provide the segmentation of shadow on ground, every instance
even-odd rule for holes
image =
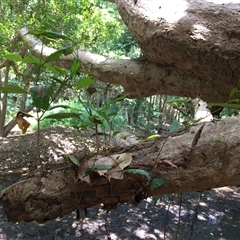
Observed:
[[[155,205],[150,198],[144,201],[137,207],[127,204],[120,205],[116,211],[109,212],[108,217],[101,207],[101,206],[88,209],[88,213],[87,218],[82,211],[80,220],[77,221],[75,212],[69,215],[41,224],[34,222],[27,223],[23,222],[19,223],[8,223],[1,206],[0,213],[0,240],[14,240],[18,239],[31,240],[42,240],[91,239],[102,240],[107,239],[107,230],[112,240],[122,239],[126,240],[151,239],[163,239],[165,230],[165,239],[176,239],[176,234],[178,239],[184,240],[189,239],[200,240],[204,239],[235,240],[239,239],[240,233],[240,204],[239,200],[240,194],[240,189],[234,187],[230,188],[226,187],[200,193],[187,193],[182,196],[182,205],[179,213],[179,209],[180,195],[175,196],[171,195],[165,197]],[[196,219],[196,208],[198,213]],[[179,221],[179,215],[180,213],[180,224]]]

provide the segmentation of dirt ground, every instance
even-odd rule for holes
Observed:
[[[101,240],[108,239],[108,235],[113,240],[122,239],[126,240],[143,239],[164,239],[165,232],[165,239],[191,239],[198,240],[207,239],[230,240],[236,240],[240,239],[240,189],[236,187],[226,187],[200,193],[186,193],[182,195],[182,206],[178,207],[181,200],[181,195],[174,196],[174,195],[165,196],[155,204],[152,199],[146,199],[137,207],[127,204],[119,205],[118,209],[107,214],[98,206],[88,209],[87,217],[82,211],[80,220],[77,220],[75,211],[69,215],[41,224],[34,222],[27,223],[23,222],[19,223],[14,223],[8,222],[0,204],[0,240],[13,240],[17,239],[32,240],[38,239],[45,240],[88,239],[97,239]],[[5,138],[0,138],[0,190],[6,187],[16,181],[30,169],[34,169],[39,165],[36,156],[36,134],[32,133],[24,135],[15,135]],[[44,162],[52,162],[61,161],[65,154],[74,154],[78,155],[86,144],[90,149],[94,148],[94,142],[88,132],[80,132],[76,130],[57,127],[52,128],[41,131],[41,157]]]

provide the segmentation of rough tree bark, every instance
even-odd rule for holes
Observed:
[[[183,96],[194,98],[198,97],[207,102],[220,102],[228,100],[231,89],[238,87],[240,71],[240,30],[240,4],[228,3],[224,1],[178,0],[159,1],[151,0],[110,0],[116,4],[123,20],[126,24],[142,50],[143,58],[129,60],[123,59],[117,60],[108,58],[91,53],[76,51],[74,55],[65,57],[54,63],[68,69],[74,56],[81,58],[83,69],[90,69],[95,78],[105,82],[122,85],[130,97],[142,97],[157,94],[165,94]],[[189,191],[201,191],[209,188],[240,184],[239,143],[239,119],[227,119],[227,120],[209,123],[204,126],[201,136],[196,133],[200,126],[194,127],[182,135],[168,138],[161,152],[161,147],[165,139],[159,139],[147,142],[123,149],[113,149],[118,154],[129,152],[133,154],[133,160],[129,168],[137,168],[149,171],[151,178],[150,182],[141,177],[125,175],[123,180],[117,180],[111,179],[110,183],[105,177],[92,174],[91,184],[81,182],[78,178],[77,170],[63,166],[45,173],[39,183],[39,176],[36,175],[13,185],[1,192],[0,199],[10,221],[29,221],[34,220],[42,222],[70,212],[77,208],[82,209],[98,204],[103,203],[107,209],[116,207],[118,203],[130,201],[135,204],[148,196],[159,195],[167,193],[179,193]],[[42,44],[38,39],[26,34],[28,30],[24,28],[19,31],[19,36],[27,41],[29,49],[36,55],[40,55]],[[166,179],[166,183],[151,191],[149,186],[154,178]],[[45,45],[42,52],[46,56],[55,51]],[[198,144],[191,148],[193,142]],[[240,97],[238,92],[234,98]]]
[[[127,168],[143,169],[149,172],[151,177],[149,180],[140,175],[125,174],[122,180],[111,178],[110,181],[104,176],[100,176],[96,173],[91,175],[91,183],[82,182],[78,177],[79,173],[77,168],[61,165],[53,165],[46,170],[43,175],[40,183],[38,174],[21,181],[1,191],[0,200],[2,202],[9,221],[30,221],[35,220],[39,222],[43,222],[71,212],[76,209],[84,209],[102,203],[104,204],[105,209],[113,209],[117,207],[118,203],[131,202],[136,205],[143,199],[149,196],[154,196],[169,193],[181,193],[189,191],[200,191],[211,188],[229,185],[236,185],[240,183],[239,143],[240,125],[240,119],[236,118],[230,118],[223,121],[211,122],[204,125],[201,136],[198,131],[203,124],[191,128],[180,135],[180,133],[174,135],[167,138],[161,137],[155,140],[147,141],[125,148],[113,148],[107,155],[126,153],[131,153],[133,158],[131,163]],[[164,184],[151,190],[150,187],[154,178],[159,178],[167,180]]]
[[[186,96],[187,90],[183,91],[179,86],[184,86],[184,80],[192,94],[187,94],[190,98],[198,96],[207,101],[222,101],[228,98],[230,90],[238,85],[239,67],[240,60],[239,55],[240,32],[238,31],[240,24],[240,4],[227,1],[218,1],[184,0],[176,1],[172,0],[168,1],[140,0],[134,5],[134,1],[120,0],[116,2],[122,18],[130,30],[132,35],[138,43],[142,51],[145,58],[150,62],[169,72],[158,84],[171,92],[179,91],[179,95],[183,94]],[[172,79],[172,75],[178,75],[177,81]]]
[[[141,0],[136,1],[132,0],[115,0],[116,4],[123,20],[128,27],[132,35],[138,43],[143,53],[143,59],[128,60],[124,59],[116,60],[93,54],[80,51],[75,53],[82,60],[84,69],[89,68],[93,71],[95,77],[102,81],[122,85],[130,97],[140,97],[149,96],[155,94],[165,94],[181,96],[187,96],[193,98],[199,97],[206,102],[219,102],[226,101],[229,97],[231,89],[238,86],[240,71],[239,67],[240,63],[239,51],[240,39],[240,4],[214,1],[189,0],[169,1]],[[42,44],[36,44],[36,40],[28,35],[23,36],[28,30],[22,29],[19,34],[26,39],[27,39],[32,50],[39,54]],[[69,67],[70,62],[74,56],[70,56],[56,63],[66,68]],[[47,55],[55,50],[46,47],[43,53]]]
[[[0,105],[0,136],[3,136],[4,131],[4,127],[6,115],[7,109],[7,103],[8,93],[4,93],[3,95],[2,104],[2,108]],[[8,65],[6,68],[4,80],[4,86],[7,86],[8,84],[9,78],[9,74],[10,68]]]

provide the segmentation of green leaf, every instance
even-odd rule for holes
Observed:
[[[120,101],[124,99],[129,95],[126,94],[124,95],[120,95],[122,96],[117,97],[110,101],[110,103],[116,102]]]
[[[4,93],[17,93],[21,94],[26,93],[28,92],[22,88],[18,86],[11,85],[3,86],[0,85],[0,90]]]
[[[47,86],[39,85],[37,85],[31,88],[30,89],[30,93],[32,97],[33,103],[34,106],[40,110],[43,109],[43,110],[47,110],[49,107],[50,96],[49,92],[49,88],[45,87]]]
[[[71,77],[75,76],[77,72],[78,72],[81,65],[81,62],[79,58],[74,58],[71,65],[70,73]]]
[[[230,93],[229,95],[230,99],[233,95],[237,93],[238,89],[237,88],[233,88]]]
[[[128,169],[124,170],[124,173],[132,174],[137,175],[144,176],[148,181],[150,178],[150,176],[148,172],[144,170],[140,169]]]
[[[62,51],[62,55],[63,54],[66,56],[73,53],[73,47],[69,46],[66,46],[61,48],[57,51]]]
[[[102,110],[102,111],[106,111],[113,105],[117,102],[122,100],[127,97],[127,95],[124,95],[117,97],[107,103],[106,105]]]
[[[68,155],[69,161],[70,159],[72,163],[73,162],[75,165],[80,166],[79,160],[75,157],[72,155]]]
[[[89,174],[91,172],[97,170],[108,170],[112,168],[113,167],[105,164],[98,164],[100,165],[95,165],[88,169],[88,170],[85,172]]]
[[[73,51],[72,47],[66,46],[68,47],[64,47],[58,50],[51,54],[46,58],[44,62],[46,63],[54,61],[59,60],[62,54],[67,55],[72,53]]]
[[[57,108],[61,108],[75,110],[80,112],[81,110],[77,108],[72,107],[68,105],[58,105],[51,107],[48,109],[49,111]]]
[[[43,36],[47,37],[51,39],[66,39],[71,40],[70,38],[57,32],[49,31],[47,31],[39,29],[36,29],[28,31],[29,32],[26,34],[30,34],[36,36]]]
[[[40,63],[40,59],[39,59],[35,57],[30,54],[27,55],[23,57],[21,55],[15,54],[8,54],[4,56],[6,57],[5,58],[12,61],[19,61],[23,63],[29,63],[38,64]]]
[[[86,109],[88,109],[92,111],[96,111],[96,109],[90,104],[83,104]]]
[[[166,183],[168,181],[166,179],[162,179],[157,178],[153,179],[151,183],[150,190],[152,191],[156,188],[157,188],[162,185]]]
[[[19,61],[23,62],[23,60],[24,58],[18,54],[7,54],[6,53],[5,58],[12,61]]]
[[[173,122],[170,127],[169,130],[170,133],[178,131],[180,127],[180,123],[176,120],[174,118]]]
[[[62,52],[60,51],[55,51],[55,52],[51,54],[46,58],[44,62],[46,63],[51,62],[57,60],[59,60],[60,56],[61,58]]]
[[[100,110],[101,111],[97,111],[97,113],[107,121],[109,120],[109,119],[106,113]]]
[[[107,170],[111,169],[112,166],[107,165],[103,164],[99,164],[101,165],[95,165],[90,168],[85,172],[85,176],[88,176],[92,171],[99,170]]]
[[[50,76],[50,78],[54,80],[60,84],[63,85],[64,83],[64,81],[54,76]]]
[[[51,84],[48,88],[48,93],[51,98],[54,96],[54,86],[52,85]]]
[[[153,139],[161,136],[158,134],[154,134],[149,136],[148,135],[147,139]]]
[[[236,99],[232,99],[227,103],[232,103],[236,104],[240,102],[240,99],[238,98]]]
[[[45,119],[49,118],[53,119],[57,119],[72,118],[79,118],[80,114],[78,113],[54,113],[56,114],[51,114],[44,117],[42,120]]]
[[[43,63],[44,62],[34,56],[30,54],[27,55],[23,57],[17,54],[8,54],[4,56],[6,57],[5,58],[12,61],[19,61],[23,63],[29,63],[36,64],[38,65]],[[57,66],[53,66],[46,63],[45,62],[44,67],[45,67],[50,70],[54,73],[56,74],[60,74],[65,75],[66,73],[67,72],[63,69]],[[49,58],[51,56],[50,54]]]
[[[83,130],[83,131],[87,130],[88,126],[89,125],[83,124],[80,125],[81,130]]]
[[[98,117],[94,116],[88,116],[89,120],[94,124],[102,124],[102,122]]]
[[[81,89],[91,85],[96,81],[92,78],[90,77],[85,77],[81,79],[77,82],[76,88],[79,89]]]
[[[155,206],[156,204],[157,203],[160,198],[161,200],[161,197],[159,196],[153,196],[152,198]]]
[[[114,136],[121,132],[120,130],[116,130],[118,131],[114,131],[113,136]]]
[[[118,111],[114,111],[107,114],[107,116],[108,118],[112,116],[116,116],[118,113]]]
[[[45,67],[50,70],[54,73],[57,74],[66,75],[66,70],[63,69],[59,67],[54,65],[54,66],[47,63],[45,63],[44,66]]]
[[[131,137],[131,134],[126,134],[120,137],[123,139],[128,139],[126,138]]]

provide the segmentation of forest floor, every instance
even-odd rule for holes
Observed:
[[[33,222],[12,223],[7,221],[2,205],[0,205],[0,240],[14,240],[18,239],[29,240],[40,240],[92,239],[101,240],[108,239],[108,235],[113,240],[122,239],[126,240],[155,239],[163,239],[165,234],[165,239],[178,239],[183,240],[187,239],[202,240],[202,239],[235,240],[240,239],[240,188],[234,187],[225,187],[206,191],[199,193],[186,193],[182,195],[182,204],[180,208],[181,195],[170,195],[166,196],[155,204],[151,198],[147,199],[141,202],[138,207],[128,204],[119,205],[118,209],[108,214],[99,206],[88,209],[88,214],[81,213],[81,218],[77,221],[75,212],[66,216],[40,224]],[[30,170],[36,168],[38,165],[36,154],[36,133],[28,133],[24,135],[13,135],[6,138],[0,138],[0,190],[6,187],[16,181]],[[44,162],[54,162],[61,161],[64,155],[69,154],[73,154],[78,155],[83,149],[85,144],[89,149],[94,148],[94,142],[88,132],[81,132],[74,129],[57,127],[53,127],[41,131],[40,140],[41,157]]]

